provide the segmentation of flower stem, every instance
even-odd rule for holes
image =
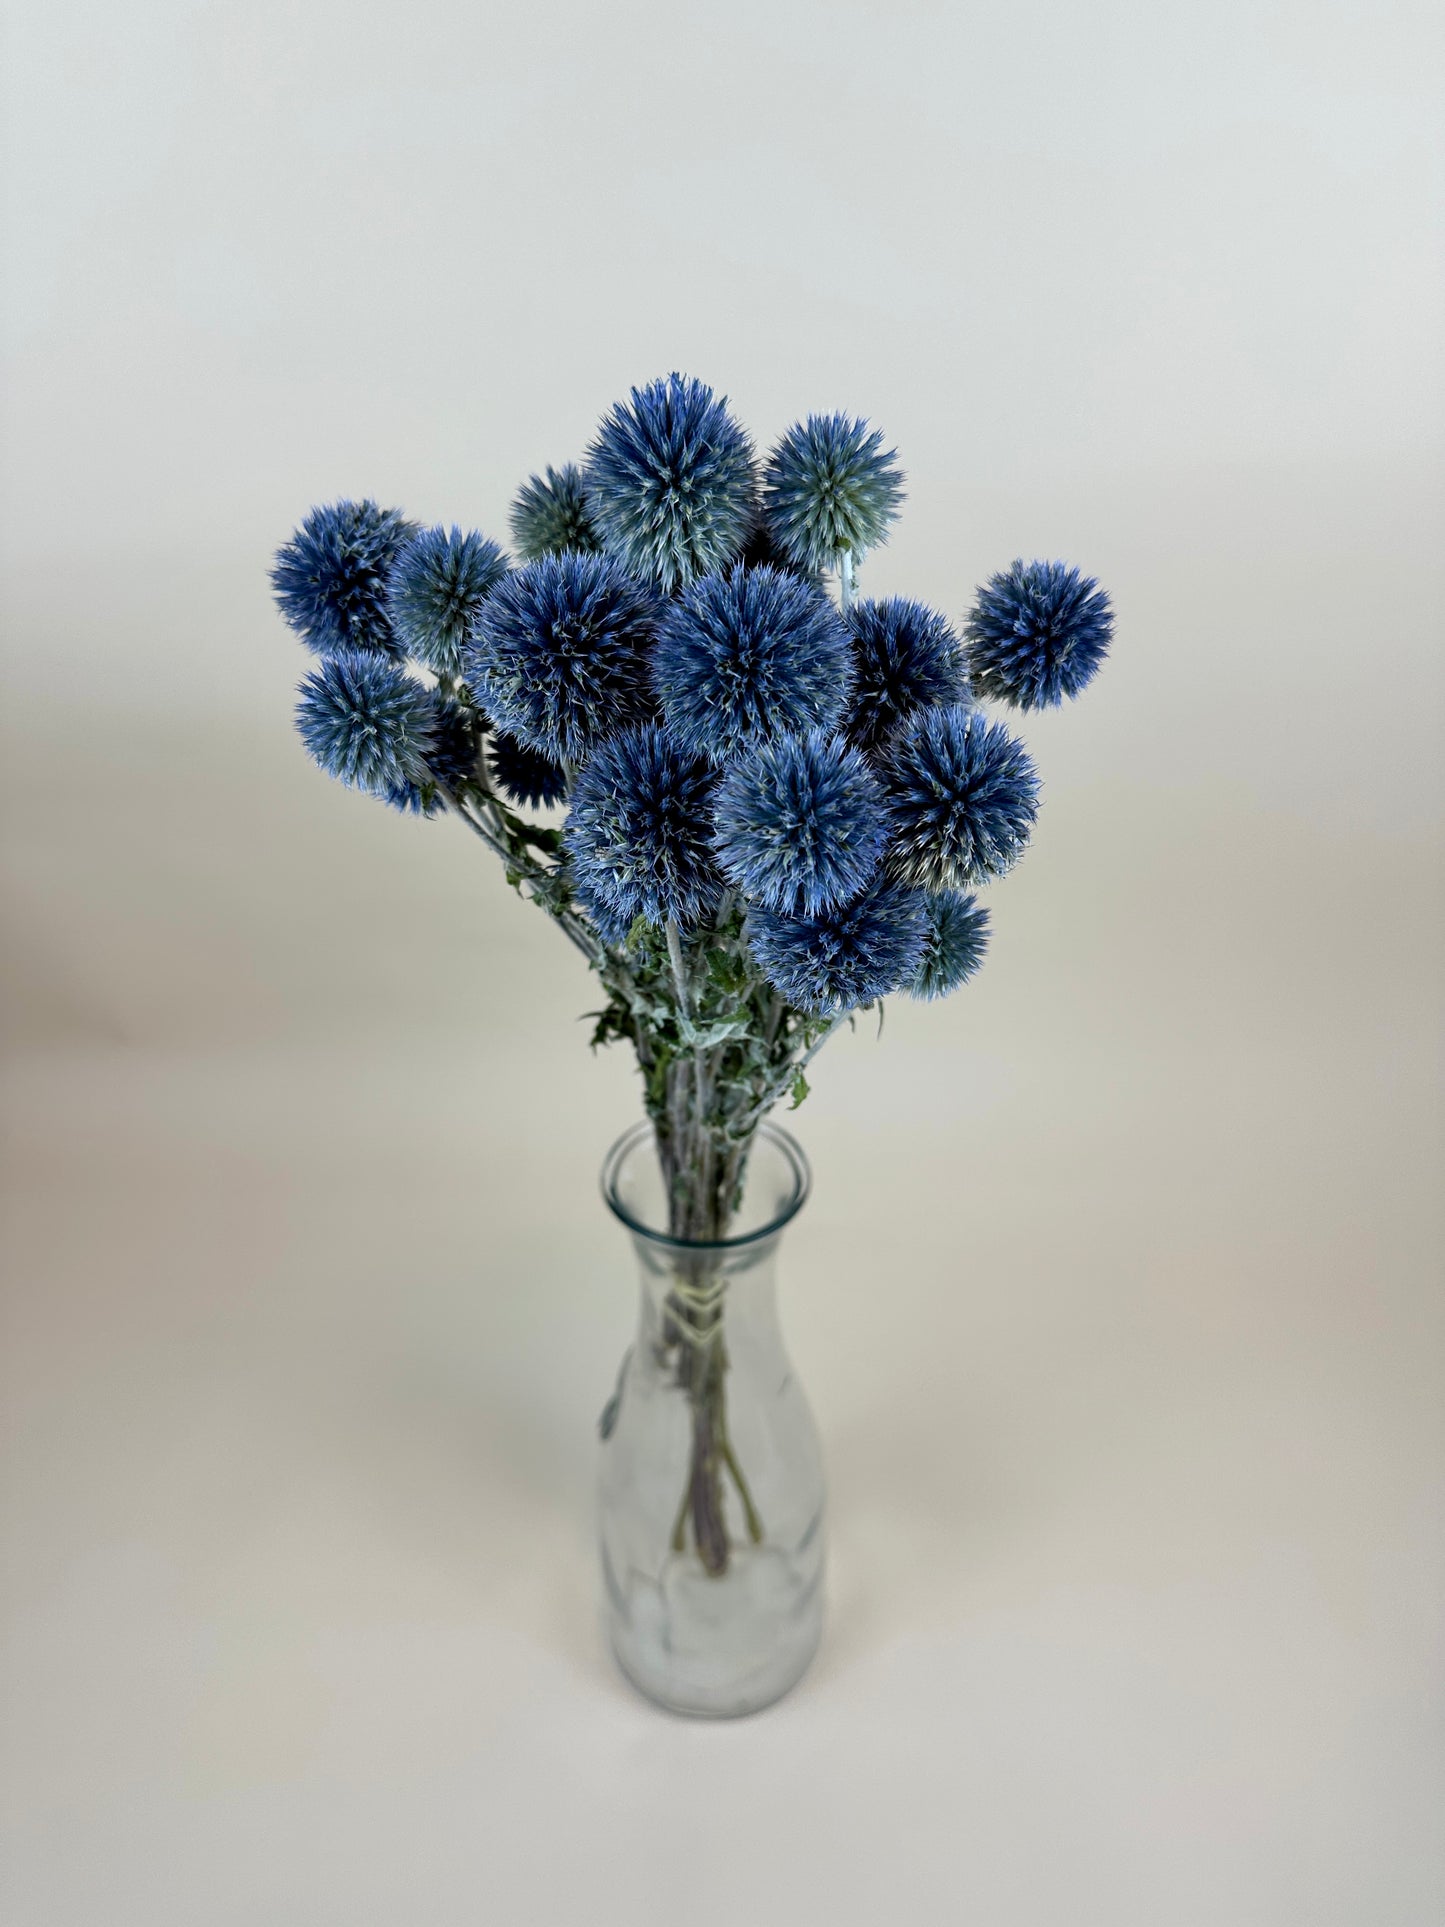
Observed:
[[[721,1446],[723,1460],[733,1478],[743,1507],[749,1538],[753,1544],[761,1543],[764,1535],[761,1521],[730,1441],[724,1433]]]
[[[846,616],[853,606],[856,594],[855,564],[851,550],[845,549],[839,552],[839,591],[841,612]]]
[[[666,924],[666,938],[669,958],[674,978],[680,1011],[685,1018],[690,1015],[690,1003],[685,963],[683,957],[679,930],[675,918],[668,917]]]

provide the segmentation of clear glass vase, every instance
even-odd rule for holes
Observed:
[[[764,1124],[756,1133],[727,1237],[711,1243],[676,1237],[651,1125],[642,1123],[617,1141],[603,1167],[603,1192],[609,1206],[631,1233],[640,1271],[641,1301],[637,1333],[601,1423],[600,1534],[610,1640],[623,1672],[641,1692],[674,1712],[727,1717],[755,1711],[783,1695],[804,1672],[819,1642],[822,1618],[824,1488],[818,1434],[777,1325],[775,1266],[782,1233],[806,1201],[811,1178],[803,1153],[786,1131]]]

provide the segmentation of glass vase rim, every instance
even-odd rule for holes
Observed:
[[[675,1251],[723,1253],[737,1251],[776,1235],[799,1213],[811,1193],[812,1167],[797,1140],[783,1127],[767,1120],[758,1126],[756,1136],[768,1139],[783,1155],[793,1175],[793,1191],[786,1201],[762,1226],[736,1236],[717,1240],[696,1240],[676,1237],[634,1216],[617,1194],[617,1177],[628,1157],[644,1143],[655,1140],[654,1126],[645,1118],[622,1133],[605,1154],[600,1179],[601,1194],[610,1211],[628,1230],[654,1244]]]

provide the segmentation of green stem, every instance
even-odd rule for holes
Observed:
[[[680,1011],[685,1018],[690,1016],[690,1000],[688,991],[687,974],[681,947],[680,933],[675,919],[668,917],[666,924],[666,940]]]
[[[682,1554],[685,1550],[685,1528],[691,1494],[691,1482],[690,1477],[683,1489],[670,1542],[673,1553]]]
[[[721,1445],[723,1460],[733,1478],[743,1507],[749,1538],[753,1544],[761,1543],[763,1536],[763,1527],[730,1441],[724,1433]]]

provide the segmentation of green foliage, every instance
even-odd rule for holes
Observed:
[[[631,1015],[624,1005],[612,1001],[601,1010],[585,1013],[585,1017],[595,1020],[592,1034],[589,1041],[592,1051],[614,1042],[634,1039],[634,1030]]]

